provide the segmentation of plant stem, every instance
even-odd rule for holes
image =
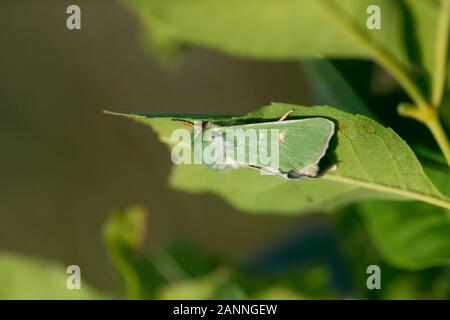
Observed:
[[[439,120],[438,116],[436,113],[435,117],[424,123],[428,128],[430,130],[436,141],[443,153],[446,160],[450,167],[450,144],[442,125],[440,121]]]
[[[182,279],[186,279],[187,275],[185,271],[172,256],[165,250],[161,249],[158,253],[157,258],[153,262],[155,267],[158,271],[165,279],[169,283],[181,280]]]
[[[398,110],[399,114],[406,117],[412,118],[424,124],[429,129],[445,157],[448,164],[450,167],[450,144],[445,132],[439,119],[439,114],[437,109],[430,106],[426,106],[425,108],[419,109],[412,105],[407,103],[403,103],[399,105]]]
[[[322,178],[328,180],[338,182],[344,184],[355,186],[390,194],[396,195],[402,197],[424,202],[450,210],[450,202],[448,199],[431,196],[427,194],[423,194],[408,190],[400,189],[367,181],[364,181],[331,173],[327,173]]]
[[[434,137],[445,157],[450,167],[450,143],[439,120],[438,107],[441,102],[443,93],[447,67],[446,68],[450,19],[450,0],[444,0],[442,13],[439,25],[436,58],[436,64],[435,77],[433,85],[432,103],[429,103],[419,88],[402,65],[401,65],[391,55],[369,38],[365,32],[328,0],[316,0],[315,2],[350,36],[371,55],[373,59],[386,69],[399,83],[415,104],[415,107],[411,108],[400,109],[400,114],[416,119],[426,125]]]
[[[124,257],[121,248],[117,247],[114,243],[109,246],[111,261],[117,271],[122,275],[124,282],[125,286],[125,290],[127,299],[134,300],[139,300],[141,297],[140,293],[141,289],[140,285],[139,278],[135,270],[130,264],[128,260]]]
[[[391,74],[400,84],[419,108],[425,108],[428,104],[423,94],[402,66],[398,64],[396,60],[384,50],[371,40],[363,31],[335,6],[328,0],[315,0],[333,20],[349,35],[372,56],[375,61],[376,61],[391,73]]]
[[[442,0],[442,6],[441,15],[439,21],[437,33],[436,48],[435,66],[433,82],[432,99],[432,106],[435,108],[439,108],[442,100],[446,78],[448,55],[449,28],[450,26],[450,0]]]

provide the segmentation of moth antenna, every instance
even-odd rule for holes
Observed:
[[[278,120],[278,122],[282,122],[283,121],[291,114],[296,110],[292,109],[288,111]]]
[[[172,119],[172,121],[175,121],[183,123],[189,125],[191,127],[195,127],[195,124],[192,122],[187,120],[181,119]]]
[[[203,128],[205,127],[206,123],[207,122],[202,121],[201,123],[201,127],[200,127],[194,123],[194,122],[182,119],[172,119],[172,121],[177,121],[189,126],[189,127],[193,128],[194,133],[194,137],[196,137],[200,134],[201,134]]]

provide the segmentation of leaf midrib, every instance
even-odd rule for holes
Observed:
[[[424,202],[440,207],[447,209],[450,209],[450,200],[443,196],[439,198],[418,192],[393,187],[381,184],[368,181],[364,181],[353,178],[345,177],[330,173],[323,176],[322,178],[327,180],[360,187],[376,191],[397,195],[411,199],[420,201]]]

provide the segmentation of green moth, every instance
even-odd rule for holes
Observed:
[[[292,111],[287,113],[278,121],[223,126],[213,122],[206,122],[194,126],[194,153],[197,158],[202,158],[203,162],[211,167],[219,170],[240,168],[245,167],[257,169],[264,173],[281,177],[292,180],[307,177],[313,178],[319,176],[319,162],[325,154],[328,148],[335,129],[334,123],[328,119],[319,117],[301,119],[285,120]]]

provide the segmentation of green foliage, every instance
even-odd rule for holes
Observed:
[[[161,249],[149,250],[140,246],[135,248],[134,254],[123,257],[124,261],[135,273],[141,286],[138,295],[131,296],[128,288],[126,296],[132,299],[331,299],[339,297],[400,299],[405,298],[444,298],[450,295],[450,288],[447,284],[448,272],[445,268],[413,273],[391,268],[369,250],[367,236],[363,229],[357,212],[345,210],[338,217],[337,226],[343,236],[338,241],[349,245],[345,252],[352,275],[352,289],[348,294],[336,288],[329,266],[320,261],[306,267],[287,267],[275,273],[258,271],[235,261],[217,256],[197,248],[185,241],[178,241]],[[106,226],[114,224],[117,229],[128,230],[131,234],[139,234],[143,227],[129,222],[137,212],[143,213],[142,209],[131,208],[123,211],[118,211],[107,221]],[[387,288],[379,292],[369,292],[365,286],[367,275],[362,267],[374,263],[380,264],[383,271],[383,285]],[[114,265],[125,281],[130,271],[113,262]],[[275,254],[271,259],[277,259]]]
[[[448,264],[437,267],[430,267],[431,263],[425,269],[417,264],[418,260],[414,257],[410,258],[398,251],[386,251],[380,250],[380,244],[376,242],[384,240],[373,237],[366,227],[370,222],[359,209],[352,205],[332,216],[339,234],[338,239],[352,278],[352,292],[355,297],[377,299],[448,299],[450,295],[450,270]],[[400,234],[407,234],[407,229],[412,230],[421,228],[404,222],[408,220],[408,212],[400,211],[399,213],[395,212],[391,224],[391,228],[386,230],[385,238],[396,238],[395,233],[398,229]],[[382,290],[376,290],[368,291],[366,285],[367,274],[366,267],[374,264],[380,266],[382,274]],[[398,247],[410,252],[414,251],[414,246],[408,247],[401,237],[397,237]],[[418,233],[417,245],[424,247],[419,243],[427,240]],[[400,255],[399,259],[389,259],[394,254]],[[384,204],[390,214],[393,214],[388,204]],[[420,217],[416,215],[415,221],[420,222]],[[406,240],[416,240],[412,237]],[[401,228],[405,224],[405,231]],[[430,245],[433,241],[430,241],[426,244]],[[398,221],[401,217],[405,220]],[[380,210],[378,214],[384,214]],[[394,206],[399,204],[394,202]]]
[[[322,178],[297,181],[287,181],[246,169],[218,172],[199,165],[180,165],[173,169],[170,182],[173,188],[193,193],[208,192],[217,194],[236,207],[246,212],[300,214],[314,210],[329,211],[351,204],[339,212],[343,215],[356,215],[365,222],[347,229],[348,234],[360,229],[360,234],[350,240],[349,252],[359,253],[357,257],[349,257],[357,264],[379,262],[392,281],[383,294],[372,294],[376,298],[397,298],[428,297],[422,292],[425,287],[436,296],[445,298],[449,288],[435,289],[435,284],[448,282],[448,272],[431,268],[450,264],[450,197],[449,169],[440,156],[435,157],[435,145],[425,139],[416,139],[417,134],[388,111],[400,104],[401,115],[416,119],[428,128],[450,165],[450,145],[440,121],[449,125],[449,94],[442,92],[448,72],[448,37],[450,5],[448,0],[404,0],[400,1],[380,0],[314,0],[122,0],[140,17],[147,40],[166,59],[187,45],[200,46],[243,57],[268,60],[298,60],[319,56],[328,58],[369,59],[379,64],[392,75],[414,104],[404,104],[406,96],[390,97],[372,97],[370,107],[366,100],[368,92],[355,92],[344,76],[327,61],[307,62],[305,70],[319,103],[339,107],[342,111],[328,107],[303,107],[284,104],[273,104],[243,117],[221,117],[214,119],[197,116],[196,120],[217,121],[224,125],[240,122],[248,123],[277,120],[289,109],[294,108],[293,118],[312,117],[325,117],[334,121],[338,129],[321,167],[336,163],[337,171],[328,171]],[[228,268],[206,272],[194,280],[189,278],[175,284],[170,281],[162,292],[162,297],[179,297],[189,290],[199,298],[213,297],[225,283],[234,278],[234,268]],[[151,126],[166,145],[173,146],[175,142],[170,140],[171,131],[183,125],[170,120],[174,117],[193,121],[193,116],[137,114],[118,114]],[[379,5],[382,12],[382,30],[368,30],[366,26],[368,5]],[[305,290],[295,290],[274,284],[260,292],[275,292],[286,297],[304,296]],[[384,265],[384,259],[390,266],[410,270],[430,269],[431,276],[422,277],[416,273],[405,274]],[[237,296],[249,296],[242,281],[228,285]],[[364,227],[381,257],[372,254]],[[359,270],[353,274],[359,284],[366,275]],[[367,76],[358,80],[370,88],[370,81]],[[310,32],[316,27],[321,32]],[[386,128],[386,122],[395,129]],[[393,130],[402,134],[403,140]],[[419,146],[417,141],[427,144]]]
[[[423,203],[411,202],[405,203],[384,201],[362,203],[357,206],[357,210],[364,218],[373,243],[386,259],[393,265],[406,269],[423,269],[434,265],[449,264],[450,250],[450,221],[448,217],[449,211]],[[307,65],[308,74],[315,80],[313,84],[315,94],[329,102],[362,113],[370,115],[371,111],[359,98],[343,77],[328,61],[314,61]],[[450,195],[450,182],[448,178],[449,170],[444,166],[435,168],[427,168],[426,172],[433,182],[444,195]],[[416,148],[419,153],[432,160],[431,163],[442,163],[442,158],[427,147],[426,150]],[[363,224],[356,228],[364,228]]]
[[[175,188],[192,192],[215,192],[240,209],[252,212],[274,212],[299,213],[306,210],[321,209],[330,209],[341,205],[369,199],[414,199],[449,208],[450,201],[438,191],[424,173],[419,162],[407,144],[390,129],[385,128],[368,118],[357,115],[353,115],[328,107],[304,107],[282,104],[273,104],[246,116],[220,120],[225,125],[238,121],[257,122],[279,119],[286,111],[294,109],[291,118],[302,117],[326,117],[336,122],[338,129],[330,152],[331,161],[337,165],[337,170],[329,173],[319,179],[307,179],[300,181],[286,181],[277,177],[262,175],[250,169],[241,169],[228,172],[219,172],[195,165],[183,165],[175,167],[171,182]],[[129,114],[125,115],[151,126],[160,133],[160,139],[165,142],[170,141],[168,129],[173,129],[171,118],[155,118]]]
[[[325,117],[335,122],[337,129],[321,165],[326,174],[320,178],[289,181],[271,176],[263,176],[251,168],[219,172],[200,165],[174,166],[170,181],[172,188],[192,193],[212,192],[244,212],[299,215],[313,211],[332,212],[339,238],[337,242],[344,253],[351,277],[351,291],[341,292],[335,288],[329,266],[321,263],[299,269],[287,268],[278,273],[260,272],[229,259],[207,253],[183,241],[158,249],[149,250],[145,248],[148,219],[148,212],[139,206],[113,212],[104,227],[104,238],[111,262],[123,280],[126,299],[293,299],[346,297],[399,299],[414,298],[450,298],[450,170],[430,140],[419,146],[416,132],[401,130],[400,120],[391,112],[398,104],[401,115],[416,119],[427,127],[450,165],[450,145],[440,120],[450,128],[450,91],[443,92],[448,86],[448,40],[450,20],[450,0],[121,0],[141,20],[146,43],[163,59],[173,58],[187,46],[198,46],[241,57],[263,60],[298,61],[316,57],[372,60],[377,63],[397,81],[403,92],[394,92],[395,97],[375,96],[370,91],[370,75],[360,78],[367,92],[357,92],[333,64],[326,60],[307,61],[304,65],[308,79],[319,103],[340,107],[307,107],[276,103],[242,117],[112,113],[149,125],[170,148],[177,142],[170,140],[172,131],[184,125],[171,119],[215,121],[224,125],[278,120],[287,110],[295,109],[290,118]],[[67,275],[62,265],[6,253],[0,253],[0,299],[100,299],[105,297],[83,282],[81,290],[67,290],[66,285]],[[379,264],[383,271],[383,291],[369,293],[365,285],[366,274],[364,266]],[[382,13],[382,30],[369,30],[366,26],[368,5],[379,5]],[[335,164],[336,170],[325,171]]]
[[[343,76],[333,65],[330,61],[319,59],[315,59],[304,63],[303,66],[305,73],[310,80],[312,92],[316,99],[327,105],[331,105],[350,113],[364,115],[373,119],[377,118],[374,114],[353,89]]]
[[[261,59],[296,60],[300,58],[316,56],[365,58],[369,56],[365,49],[356,45],[350,33],[340,27],[341,22],[329,14],[327,6],[331,5],[340,11],[357,26],[368,40],[374,42],[384,50],[388,51],[399,60],[405,60],[406,55],[404,46],[402,29],[403,17],[399,2],[387,0],[348,0],[344,2],[337,0],[316,1],[304,0],[152,0],[125,0],[124,3],[130,6],[139,16],[149,35],[149,40],[154,42],[155,47],[160,49],[161,39],[165,39],[164,44],[172,43],[172,47],[176,45],[193,44],[220,50],[232,54]],[[383,29],[378,32],[371,32],[366,27],[366,8],[374,4],[379,5],[385,15]],[[311,32],[314,25],[324,32]]]
[[[426,204],[413,202],[405,203],[379,202],[368,202],[359,205],[360,209],[364,214],[364,216],[367,221],[368,229],[377,246],[387,260],[398,266],[408,269],[419,269],[442,264],[450,264],[450,217],[446,210],[434,207]]]
[[[450,211],[423,203],[412,202],[404,203],[382,202],[369,202],[359,204],[358,207],[366,221],[368,229],[377,247],[386,259],[394,265],[407,269],[415,270],[440,265],[450,265]],[[447,174],[436,170],[428,169],[427,172],[434,182],[446,195],[450,194],[450,182]]]
[[[435,68],[436,50],[437,46],[436,37],[439,19],[439,14],[441,9],[440,5],[440,1],[433,0],[429,1],[413,0],[405,0],[404,10],[405,20],[405,29],[411,32],[405,33],[406,45],[409,46],[409,54],[412,62],[423,74],[427,83],[431,85],[433,75],[436,71]]]
[[[126,212],[118,211],[114,212],[104,226],[104,237],[110,258],[114,266],[119,272],[124,280],[126,295],[128,299],[136,299],[145,298],[146,288],[162,281],[162,279],[157,277],[152,277],[150,282],[139,272],[143,268],[151,272],[151,266],[147,266],[144,260],[138,254],[146,234],[147,220],[147,213],[142,207],[131,207]],[[148,291],[149,295],[153,291]]]
[[[177,242],[162,249],[148,251],[141,246],[143,238],[146,234],[145,229],[148,214],[142,208],[133,207],[123,211],[115,211],[106,222],[104,235],[112,263],[124,280],[126,297],[130,299],[283,299],[290,299],[310,297],[322,298],[333,297],[333,291],[328,282],[328,270],[323,268],[314,268],[301,273],[288,270],[278,278],[251,271],[228,259],[220,258],[199,249],[185,242]]]
[[[80,289],[69,290],[66,286],[66,281],[68,276],[64,267],[60,264],[48,262],[35,258],[30,258],[4,252],[0,256],[0,300],[19,299],[84,299],[100,299],[105,297],[82,281]]]
[[[153,299],[173,297],[178,297],[187,291],[194,298],[206,297],[214,288],[214,280],[200,282],[204,285],[196,285],[193,291],[186,279],[190,277],[200,277],[214,269],[215,264],[212,260],[186,246],[177,246],[164,250],[148,253],[143,250],[143,243],[146,233],[148,215],[147,211],[140,207],[132,207],[123,211],[115,211],[106,222],[104,229],[104,237],[112,264],[122,277],[125,287],[125,294],[128,299]]]

